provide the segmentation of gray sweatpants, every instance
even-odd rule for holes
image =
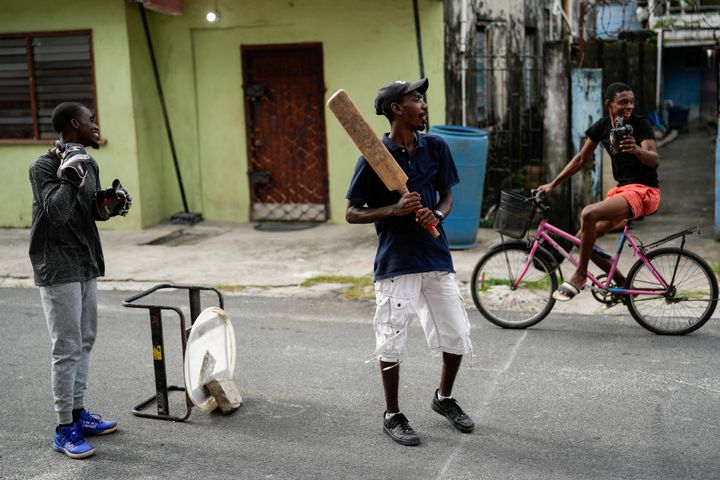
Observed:
[[[84,396],[86,389],[90,355],[97,333],[97,316],[96,279],[83,282],[59,284],[39,287],[44,311],[52,343],[52,384],[55,411],[60,424],[72,423],[72,409],[84,408]]]

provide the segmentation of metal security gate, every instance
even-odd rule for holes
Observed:
[[[470,71],[475,89],[469,100],[476,106],[468,111],[474,113],[476,125],[487,130],[489,137],[489,151],[483,207],[484,211],[498,202],[501,190],[517,188],[530,188],[538,185],[542,179],[543,149],[542,57],[534,55],[503,55],[483,54],[486,50],[481,44],[469,61]]]
[[[242,53],[245,107],[246,115],[251,214],[252,221],[321,222],[328,220],[328,176],[324,112],[324,89],[322,51],[320,43],[295,45],[243,46]]]

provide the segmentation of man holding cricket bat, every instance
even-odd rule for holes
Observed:
[[[467,314],[454,275],[454,269],[447,240],[441,226],[443,220],[450,214],[453,204],[451,187],[459,182],[457,171],[447,144],[438,136],[422,134],[427,122],[427,107],[422,96],[428,90],[428,81],[425,77],[417,82],[396,81],[380,87],[375,102],[376,114],[387,116],[392,130],[381,140],[407,175],[407,194],[389,191],[363,155],[359,159],[347,194],[348,202],[346,218],[349,223],[374,223],[378,236],[378,246],[374,267],[376,306],[374,321],[376,341],[375,353],[379,359],[386,403],[384,430],[393,440],[402,445],[418,445],[421,441],[398,405],[399,366],[405,350],[408,323],[414,315],[418,315],[431,351],[443,351],[443,362],[439,386],[432,399],[431,408],[448,419],[455,428],[467,434],[474,430],[474,421],[464,413],[452,395],[452,389],[463,355],[472,352]],[[434,238],[427,229],[434,225],[440,232],[439,238]]]

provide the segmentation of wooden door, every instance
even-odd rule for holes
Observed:
[[[298,44],[300,45],[243,46],[241,52],[242,56],[250,189],[251,199],[251,220],[256,221],[285,221],[322,222],[328,220],[328,177],[324,112],[324,86],[321,44]]]

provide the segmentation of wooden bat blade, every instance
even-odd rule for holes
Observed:
[[[397,191],[403,194],[408,192],[406,185],[408,177],[366,121],[348,95],[344,90],[340,88],[326,103],[386,187],[392,191]],[[435,227],[431,225],[427,229],[436,239],[440,235]]]
[[[346,92],[342,88],[328,99],[327,105],[381,180],[390,191],[401,191],[406,188],[408,177],[398,164],[361,114]]]

